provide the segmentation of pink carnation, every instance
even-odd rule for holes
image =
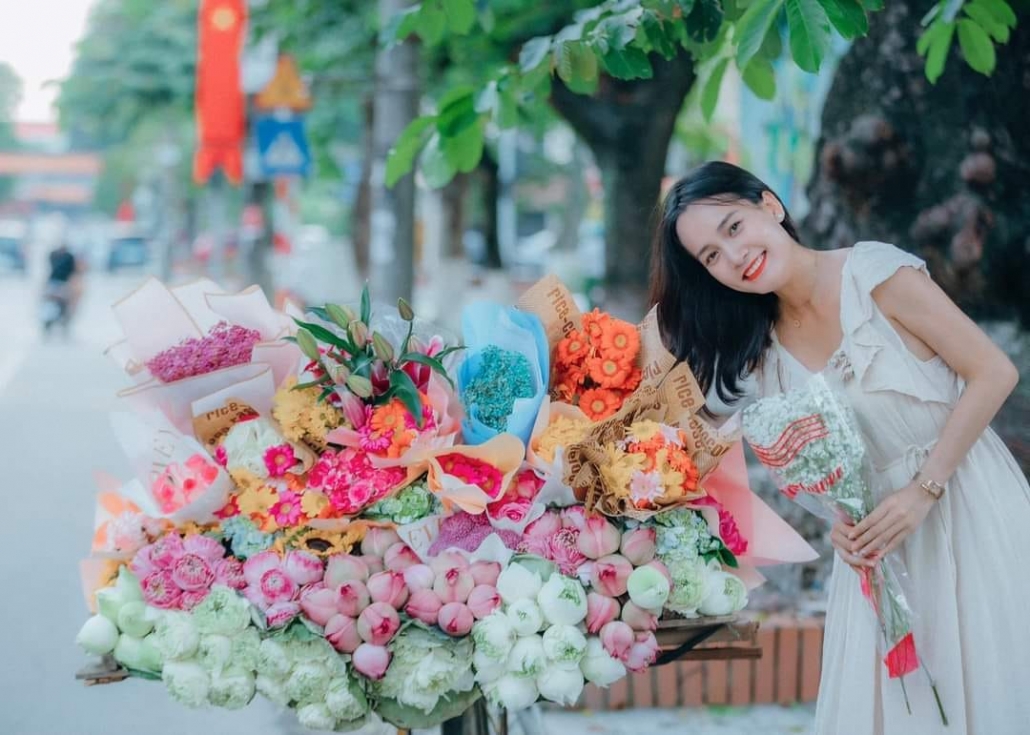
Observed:
[[[338,516],[355,515],[366,507],[378,501],[403,482],[407,476],[407,470],[398,467],[378,468],[372,464],[366,451],[350,448],[336,452],[329,450],[323,454],[308,474],[308,487],[324,493]]]

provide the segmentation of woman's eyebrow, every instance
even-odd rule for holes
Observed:
[[[737,214],[737,210],[735,209],[729,212],[720,223],[717,229],[719,231],[723,230],[728,221]]]

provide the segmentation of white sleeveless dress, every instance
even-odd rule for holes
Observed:
[[[951,726],[942,725],[926,678],[920,670],[904,677],[913,714],[907,713],[900,683],[887,677],[880,632],[853,570],[836,555],[830,583],[822,669],[815,728],[818,735],[1030,735],[1030,485],[998,436],[990,428],[975,444],[950,481],[945,496],[897,551],[907,567],[909,598],[917,616],[914,631],[918,652],[935,678]],[[924,362],[911,353],[871,297],[871,291],[904,266],[926,272],[925,262],[886,243],[862,242],[853,247],[843,268],[841,291],[842,344],[822,372],[827,381],[846,395],[857,415],[874,470],[874,492],[878,500],[911,482],[933,446],[962,391],[963,383],[939,356]],[[775,340],[757,379],[758,395],[772,395],[801,385],[813,375]]]

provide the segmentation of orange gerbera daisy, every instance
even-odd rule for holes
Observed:
[[[559,365],[570,366],[581,363],[590,353],[590,345],[588,340],[585,335],[576,330],[572,330],[559,342],[557,347],[558,361]]]
[[[372,430],[383,434],[388,431],[400,432],[406,428],[405,420],[407,412],[402,403],[397,399],[393,399],[387,404],[377,407],[372,413],[370,423]]]
[[[621,388],[629,377],[633,369],[632,364],[605,357],[598,357],[589,359],[587,366],[590,378],[601,387],[614,389]]]
[[[601,347],[605,355],[612,358],[632,362],[639,351],[640,341],[636,327],[622,320],[612,319],[602,332],[601,339]]]
[[[596,388],[585,391],[580,397],[579,407],[591,420],[598,421],[615,414],[621,406],[621,400],[617,393],[605,388]]]
[[[582,316],[583,331],[587,334],[591,342],[596,345],[600,344],[604,334],[610,325],[614,321],[611,316],[595,308],[594,310]]]

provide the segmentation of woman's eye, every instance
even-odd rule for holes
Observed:
[[[714,263],[717,258],[718,254],[717,252],[712,252],[705,256],[705,263],[706,267],[710,267]]]
[[[729,229],[729,233],[731,236],[736,234],[739,229],[740,221],[735,221]]]

